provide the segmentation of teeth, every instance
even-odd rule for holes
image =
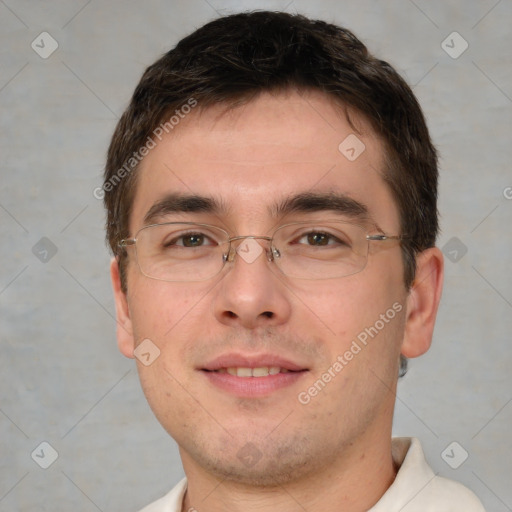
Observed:
[[[264,377],[269,375],[269,368],[267,367],[262,367],[260,368],[254,368],[252,371],[252,376],[255,377]]]
[[[227,373],[234,376],[241,377],[265,377],[269,375],[275,375],[281,372],[282,374],[289,371],[286,369],[282,369],[279,367],[260,367],[256,368],[240,367],[230,367],[225,369],[224,368],[217,370],[220,373]]]
[[[238,377],[251,377],[252,375],[252,369],[250,368],[239,367],[236,369],[236,373]]]

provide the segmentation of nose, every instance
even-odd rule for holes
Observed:
[[[218,321],[226,325],[250,328],[277,326],[286,322],[291,314],[291,305],[287,288],[283,282],[284,276],[280,275],[274,263],[268,237],[234,237],[232,241],[230,251],[226,256],[227,260],[226,267],[219,284],[215,289],[213,304],[214,314]]]

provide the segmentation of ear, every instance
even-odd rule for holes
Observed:
[[[126,295],[121,286],[121,281],[118,260],[112,257],[110,268],[111,278],[114,295],[116,309],[117,337],[118,347],[121,353],[127,357],[134,358],[133,352],[135,347],[133,333],[131,318]]]
[[[435,321],[442,291],[444,272],[444,261],[442,252],[436,247],[421,252],[417,257],[415,278],[407,299],[405,332],[401,352],[405,357],[412,358],[417,357],[427,352],[431,344]]]

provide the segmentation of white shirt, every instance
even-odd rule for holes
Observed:
[[[436,475],[427,463],[422,449],[419,440],[415,438],[393,438],[392,443],[392,453],[394,461],[400,468],[393,483],[381,498],[368,512],[486,512],[478,498],[468,489],[459,483]],[[181,512],[183,500],[187,487],[187,480],[183,479],[165,496],[146,507],[139,512]]]

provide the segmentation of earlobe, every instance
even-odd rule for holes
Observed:
[[[112,257],[110,268],[111,278],[114,295],[116,311],[117,337],[118,347],[122,354],[130,358],[134,357],[133,352],[135,347],[133,333],[131,318],[126,295],[121,286],[121,281],[118,260]]]
[[[401,351],[404,356],[410,358],[417,357],[425,353],[430,348],[435,321],[442,291],[444,272],[444,262],[442,252],[435,246],[425,250],[417,256],[417,262],[415,279],[407,298],[406,318],[404,338]]]

